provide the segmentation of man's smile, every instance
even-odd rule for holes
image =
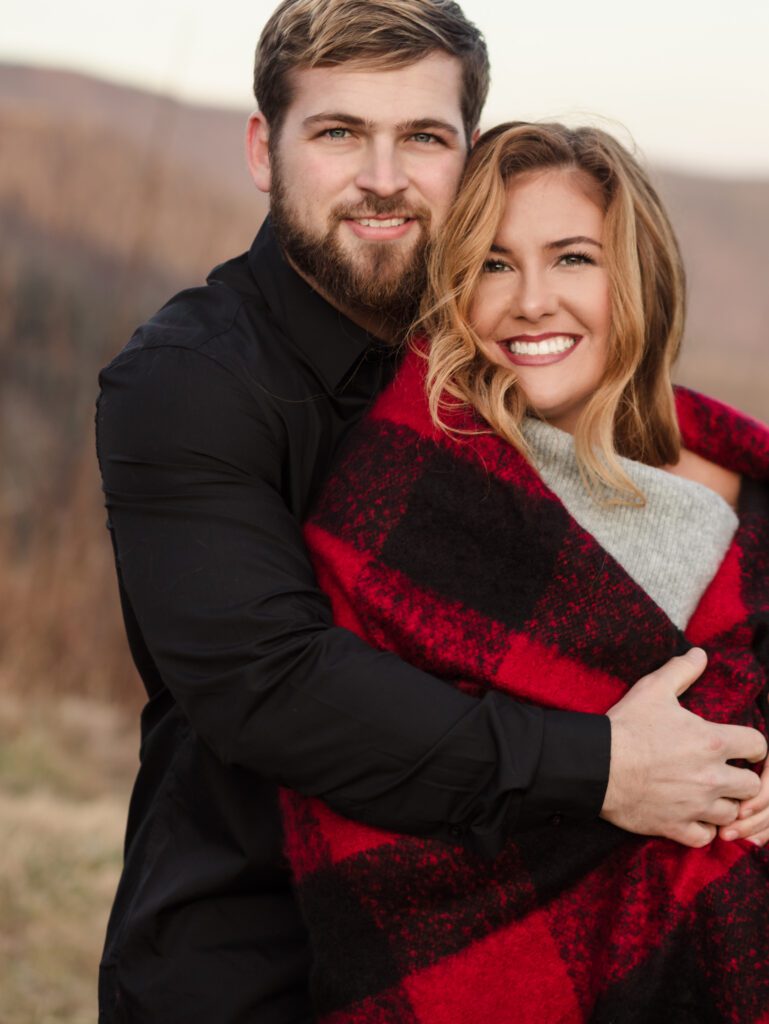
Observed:
[[[384,217],[373,217],[345,218],[344,222],[357,237],[369,241],[395,240],[405,236],[410,230],[412,225],[418,222],[415,218],[403,216],[388,216]]]

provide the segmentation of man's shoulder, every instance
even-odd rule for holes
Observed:
[[[241,256],[229,261],[214,270],[205,284],[181,290],[173,296],[156,312],[137,328],[127,344],[117,355],[113,362],[136,357],[160,349],[177,349],[188,352],[199,351],[225,363],[229,354],[238,347],[253,330],[254,322],[269,316],[269,311],[255,288],[246,289],[242,283],[246,276],[245,257]],[[244,304],[253,307],[256,315],[245,319],[242,315]]]
[[[274,390],[279,393],[305,390],[307,369],[297,355],[291,339],[286,336],[249,270],[248,253],[215,267],[205,284],[180,291],[136,329],[130,340],[102,372],[102,381],[108,378],[111,370],[128,361],[157,367],[159,356],[165,366],[182,365],[199,368],[200,374],[221,371],[234,375],[245,389],[252,390],[267,398]]]

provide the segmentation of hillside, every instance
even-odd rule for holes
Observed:
[[[7,151],[15,155],[0,166],[0,215],[4,227],[12,211],[16,232],[65,238],[69,247],[100,252],[121,261],[120,291],[130,305],[144,294],[139,278],[185,282],[199,280],[211,264],[246,246],[266,207],[245,171],[242,140],[246,114],[191,105],[67,72],[0,64],[0,122]],[[763,240],[769,231],[769,181],[742,182],[697,178],[658,169],[654,177],[668,203],[684,250],[690,283],[689,331],[679,376],[688,382],[769,419],[769,391],[760,375],[769,373],[769,290],[765,287],[767,264]],[[140,300],[141,310],[152,308]]]
[[[242,138],[246,114],[193,106],[67,72],[0,65],[0,125],[6,158],[0,164],[0,345],[0,564],[0,603],[14,611],[0,622],[0,672],[47,680],[53,665],[61,686],[104,687],[104,665],[94,662],[89,630],[99,630],[101,650],[112,650],[109,690],[120,691],[130,677],[120,636],[93,454],[92,423],[97,370],[125,343],[133,328],[177,289],[203,280],[209,267],[247,247],[267,208],[244,169]],[[668,201],[685,253],[691,287],[689,330],[679,378],[769,420],[769,294],[764,240],[769,234],[769,183],[697,179],[659,170],[655,177]]]

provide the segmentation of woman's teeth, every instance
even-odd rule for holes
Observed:
[[[560,335],[540,341],[513,341],[508,344],[509,351],[513,354],[520,355],[542,355],[562,353],[574,347],[576,340],[573,336]]]

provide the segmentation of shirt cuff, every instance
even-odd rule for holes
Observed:
[[[546,825],[557,826],[563,822],[578,822],[597,818],[604,802],[609,775],[611,747],[611,725],[607,716],[547,709],[544,713],[544,725],[541,755],[534,780],[515,809],[516,820],[510,823],[511,831]]]

